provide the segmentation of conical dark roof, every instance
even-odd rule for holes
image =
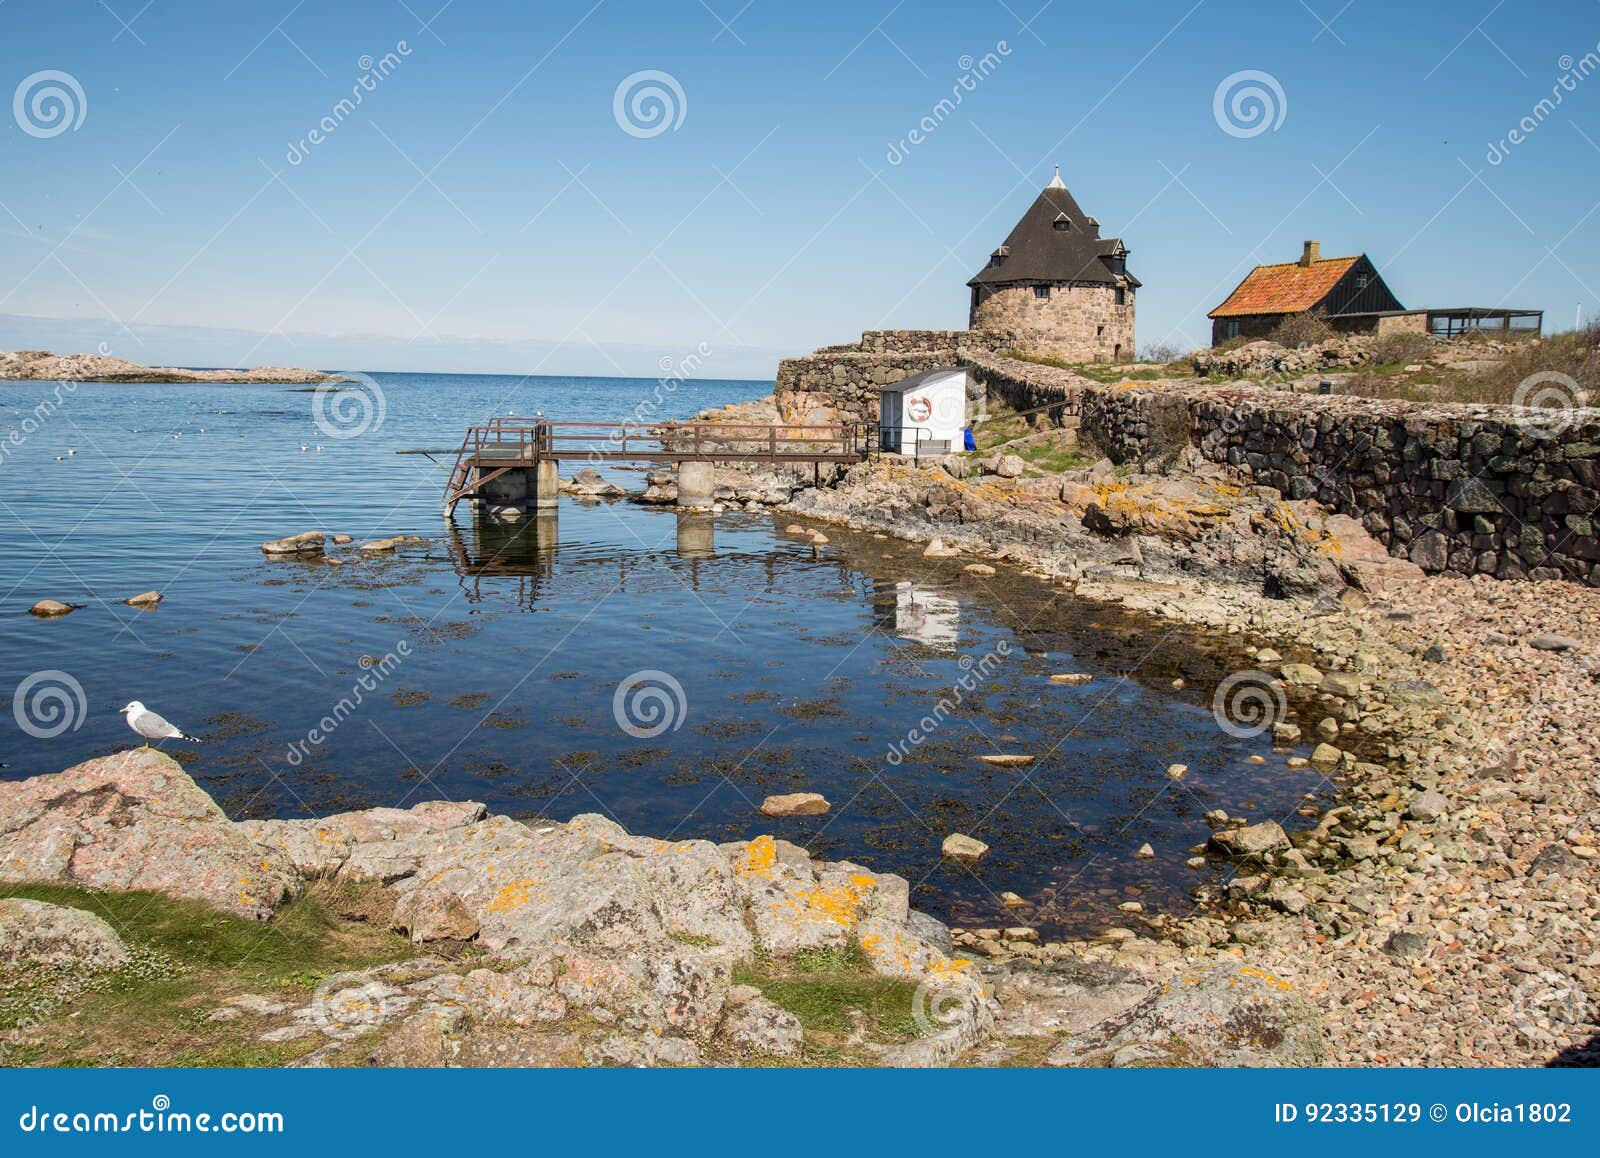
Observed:
[[[992,261],[966,284],[996,285],[1020,281],[1071,282],[1140,285],[1131,274],[1118,275],[1111,264],[1123,250],[1119,238],[1100,238],[1098,221],[1084,213],[1058,175],[1042,192],[1006,238],[999,252],[1004,254],[998,265]],[[1066,228],[1057,228],[1057,219],[1064,219]]]

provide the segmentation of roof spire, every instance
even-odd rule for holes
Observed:
[[[1053,189],[1065,189],[1065,186],[1060,177],[1059,166],[1058,163],[1055,167],[1054,175],[1046,188]]]

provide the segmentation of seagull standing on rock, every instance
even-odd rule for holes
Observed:
[[[121,710],[129,727],[146,740],[144,747],[149,747],[149,741],[173,738],[193,743],[201,743],[201,739],[186,734],[161,716],[149,710],[140,701],[132,701]]]

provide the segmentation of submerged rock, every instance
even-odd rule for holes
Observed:
[[[309,531],[260,544],[261,550],[268,555],[322,554],[325,549],[326,536],[323,532]]]
[[[955,833],[946,837],[941,846],[942,855],[953,859],[966,860],[979,860],[989,852],[989,846],[983,842],[964,834]]]
[[[30,613],[41,618],[52,618],[66,615],[75,610],[80,609],[85,605],[79,604],[70,604],[51,599],[42,599],[30,607]]]
[[[975,756],[978,760],[992,766],[1003,768],[1019,768],[1031,766],[1036,761],[1037,757],[1030,754],[1006,753],[992,753]]]
[[[828,812],[831,806],[829,801],[822,794],[811,792],[788,793],[766,797],[758,810],[764,815],[775,817],[818,815]]]

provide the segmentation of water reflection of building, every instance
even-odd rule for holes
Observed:
[[[892,584],[892,611],[887,597],[891,589],[887,583],[874,582],[881,596],[875,602],[882,610],[886,626],[892,614],[892,628],[895,635],[906,640],[942,650],[955,650],[958,644],[959,622],[959,602],[953,598],[931,592],[909,581],[897,581]]]

